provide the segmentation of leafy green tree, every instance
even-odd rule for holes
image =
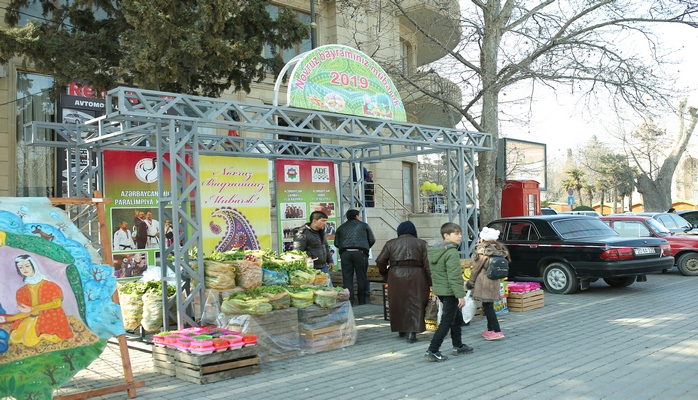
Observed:
[[[278,71],[284,63],[275,49],[289,48],[309,36],[309,27],[298,22],[297,15],[289,9],[283,9],[274,20],[267,11],[270,0],[235,1],[223,0],[181,0],[174,3],[167,0],[107,0],[41,1],[44,19],[33,19],[23,26],[17,26],[21,10],[36,0],[10,0],[5,19],[11,28],[0,30],[0,64],[17,55],[42,73],[53,75],[56,86],[63,86],[73,80],[87,80],[96,87],[111,88],[121,84],[132,85],[148,89],[217,97],[226,89],[250,91],[250,83],[264,79],[267,70]],[[272,49],[272,56],[264,57],[265,44]]]

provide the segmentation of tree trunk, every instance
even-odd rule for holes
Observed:
[[[501,216],[501,201],[502,189],[504,185],[503,178],[496,175],[496,159],[498,143],[498,96],[500,88],[496,85],[497,79],[497,63],[501,38],[501,33],[497,18],[500,16],[500,1],[490,1],[483,11],[484,27],[482,42],[482,47],[480,51],[481,73],[483,85],[483,92],[481,126],[482,131],[492,135],[493,151],[479,153],[477,166],[475,170],[478,181],[478,194],[480,214],[480,226],[484,226],[491,221]]]
[[[637,190],[642,195],[644,211],[651,212],[666,212],[672,203],[671,198],[671,183],[674,170],[663,170],[658,174],[657,179],[652,180],[645,175],[639,175],[637,183]]]

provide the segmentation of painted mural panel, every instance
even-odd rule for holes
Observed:
[[[111,299],[117,287],[111,267],[99,264],[100,259],[89,254],[95,250],[60,208],[54,208],[47,198],[0,198],[0,398],[13,397],[18,399],[51,398],[54,389],[63,385],[100,355],[106,345],[106,339],[124,333],[119,306]]]

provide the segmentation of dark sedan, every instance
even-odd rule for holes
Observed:
[[[658,238],[635,238],[621,237],[597,217],[569,215],[549,215],[547,216],[535,216],[502,218],[491,222],[487,226],[501,231],[499,240],[507,246],[513,259],[510,265],[509,277],[542,277],[546,287],[551,293],[566,294],[588,288],[590,282],[601,279],[611,286],[620,287],[628,286],[637,281],[646,281],[646,274],[661,272],[672,267],[675,259],[670,255],[671,249],[668,241]]]

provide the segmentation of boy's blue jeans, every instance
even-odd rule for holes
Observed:
[[[432,339],[429,347],[429,351],[434,352],[438,352],[446,336],[450,329],[451,335],[451,340],[454,347],[459,347],[463,344],[461,336],[461,327],[464,323],[461,311],[458,307],[458,299],[454,296],[438,296],[439,300],[443,303],[443,309],[441,319],[436,331]]]

